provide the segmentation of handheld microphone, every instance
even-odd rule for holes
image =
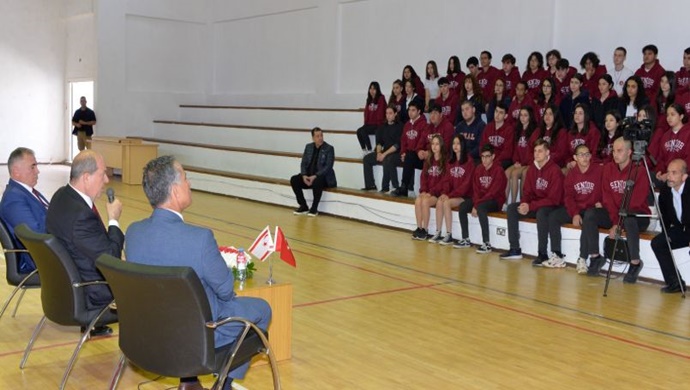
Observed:
[[[107,188],[106,192],[108,201],[108,203],[113,203],[115,199],[115,192],[113,188]]]

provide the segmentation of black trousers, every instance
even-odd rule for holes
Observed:
[[[298,174],[291,177],[290,182],[299,206],[304,207],[308,207],[303,193],[303,189],[312,189],[313,195],[313,202],[310,210],[313,212],[318,212],[318,205],[322,196],[323,189],[327,187],[325,177],[319,176],[316,177],[311,186],[306,185],[303,180],[301,174]]]
[[[401,186],[405,189],[411,191],[414,187],[414,177],[415,169],[423,169],[423,161],[418,158],[416,151],[408,151],[405,156],[405,160],[403,162],[403,169]]]
[[[552,252],[562,253],[562,247],[561,242],[562,240],[561,229],[563,225],[572,221],[572,219],[567,212],[566,207],[558,207],[547,214],[547,223]],[[581,252],[582,248],[580,248]]]
[[[510,249],[520,249],[520,243],[519,220],[523,218],[534,218],[540,214],[544,214],[543,207],[536,211],[531,211],[524,215],[520,214],[517,209],[520,204],[518,201],[509,205],[507,209],[507,216],[508,234]],[[548,231],[545,223],[540,227],[539,223],[537,223],[539,250],[542,254],[542,244],[544,248],[545,253],[548,236]],[[545,217],[541,217],[542,220],[546,221]]]
[[[392,183],[393,188],[397,188],[399,184],[397,169],[398,164],[400,161],[400,154],[396,152],[387,155],[381,163],[383,170],[383,175],[381,188],[386,191],[390,189],[389,183]],[[373,170],[373,166],[380,163],[376,160],[377,153],[370,153],[363,157],[363,170],[365,186],[367,189],[375,186]]]
[[[365,125],[361,127],[356,131],[357,136],[361,149],[366,150],[372,150],[371,141],[369,136],[374,135],[379,126],[375,125]]]
[[[477,209],[477,215],[482,233],[482,239],[483,243],[490,243],[490,234],[488,220],[488,213],[500,210],[500,207],[496,201],[497,200],[490,200],[474,205],[471,199],[467,199],[459,206],[459,218],[462,230],[463,239],[468,237],[468,224],[467,215],[473,207]]]
[[[591,208],[586,210],[583,217],[581,237],[580,238],[580,257],[587,259],[590,254],[596,254],[600,253],[599,240],[599,228],[611,228],[613,224],[610,219],[608,212],[605,208]]]
[[[651,242],[651,246],[659,263],[666,285],[670,287],[677,287],[681,282],[684,286],[685,284],[681,277],[680,283],[677,274],[677,270],[675,266],[666,242],[666,238],[663,233],[659,233]],[[690,241],[690,234],[686,233],[681,228],[673,227],[667,230],[670,241],[671,248],[675,249],[687,247]]]

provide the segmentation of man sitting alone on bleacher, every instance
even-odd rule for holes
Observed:
[[[336,176],[333,169],[334,163],[334,147],[324,141],[323,132],[319,127],[315,127],[311,131],[313,142],[306,145],[301,162],[300,173],[291,177],[290,183],[299,206],[294,212],[295,215],[301,215],[306,214],[311,217],[318,216],[318,207],[324,188],[332,188],[337,186]],[[308,207],[303,193],[304,188],[313,190],[313,200],[311,208]]]
[[[649,208],[647,204],[647,198],[650,188],[644,167],[631,166],[632,145],[630,141],[620,137],[613,142],[613,160],[604,166],[602,176],[602,185],[603,205],[607,212],[612,225],[609,230],[609,237],[614,240],[619,219],[619,211],[622,204],[628,178],[633,182],[632,192],[627,212],[637,214],[649,214]],[[623,218],[623,226],[626,233],[630,265],[623,281],[627,283],[635,283],[640,272],[643,267],[643,263],[640,259],[639,250],[640,242],[639,233],[649,226],[650,218],[641,218],[633,216]],[[598,275],[606,260],[604,256],[590,257],[590,264],[587,275],[594,276]],[[633,176],[629,176],[631,167]]]
[[[539,265],[548,259],[546,254],[548,241],[548,214],[563,203],[563,175],[560,169],[550,158],[549,143],[540,138],[534,142],[534,161],[528,168],[523,186],[522,199],[518,202],[510,204],[507,211],[508,233],[510,248],[508,252],[499,257],[505,260],[512,260],[523,259],[520,245],[519,218],[537,218],[538,247],[538,257],[533,261],[533,265]]]

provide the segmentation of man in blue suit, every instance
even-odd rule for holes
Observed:
[[[332,188],[337,186],[336,176],[333,168],[335,159],[333,146],[325,142],[323,136],[323,132],[319,127],[315,127],[311,131],[313,142],[306,145],[301,162],[300,173],[291,177],[291,186],[296,197],[299,207],[293,211],[295,215],[301,215],[306,214],[311,217],[318,216],[318,207],[322,194],[324,188]],[[303,194],[303,189],[312,189],[313,199],[311,208],[308,207]]]
[[[185,223],[182,213],[192,202],[190,184],[182,167],[172,156],[163,156],[150,161],[144,169],[143,182],[143,189],[154,210],[150,217],[130,225],[127,231],[126,259],[130,262],[163,266],[187,266],[193,268],[199,277],[206,292],[214,319],[236,316],[245,318],[254,323],[261,329],[267,329],[271,316],[271,309],[267,302],[259,298],[237,297],[233,291],[234,279],[219,251],[218,246],[211,230]],[[241,326],[234,324],[226,324],[215,330],[215,342],[217,347],[232,343],[240,334]],[[233,378],[243,378],[248,368],[249,362],[231,372],[225,386],[228,390]],[[182,378],[179,389],[202,389],[196,378]]]
[[[10,178],[0,202],[0,216],[17,244],[21,248],[21,244],[14,236],[14,228],[23,223],[27,224],[34,232],[46,233],[46,214],[49,203],[47,199],[35,189],[40,171],[37,164],[34,152],[29,148],[19,147],[12,152],[8,160],[8,166]],[[21,274],[27,274],[36,269],[34,262],[28,253],[20,253],[18,269]]]

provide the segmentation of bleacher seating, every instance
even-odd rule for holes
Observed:
[[[325,191],[320,208],[321,212],[401,229],[411,232],[416,225],[412,198],[401,199],[377,193],[358,191],[363,185],[361,157],[355,134],[362,121],[362,110],[327,110],[323,109],[216,106],[186,106],[181,106],[177,120],[162,118],[154,123],[154,136],[144,140],[160,143],[159,154],[174,154],[185,167],[195,189],[290,207],[297,206],[288,179],[299,170],[300,159],[306,143],[310,142],[310,129],[315,126],[323,127],[325,140],[334,146],[336,151],[335,169],[339,187]],[[508,249],[506,217],[504,213],[492,213],[489,219],[492,245],[498,249]],[[648,279],[663,280],[648,241],[656,232],[642,236],[641,257],[647,262],[640,277]],[[563,251],[569,264],[577,260],[580,231],[572,225],[563,228]],[[522,250],[524,254],[537,255],[536,224],[532,220],[520,221]],[[470,217],[470,238],[473,243],[481,242],[481,234],[477,220]],[[690,263],[685,256],[680,262],[680,272],[690,271]],[[455,215],[453,225],[454,237],[459,237],[460,226]],[[380,184],[382,171],[380,165],[374,169],[376,182]],[[623,272],[624,266],[615,266],[614,270]],[[401,233],[401,239],[407,239],[407,233]],[[468,249],[450,249],[461,253]],[[431,229],[436,225],[432,214]]]

